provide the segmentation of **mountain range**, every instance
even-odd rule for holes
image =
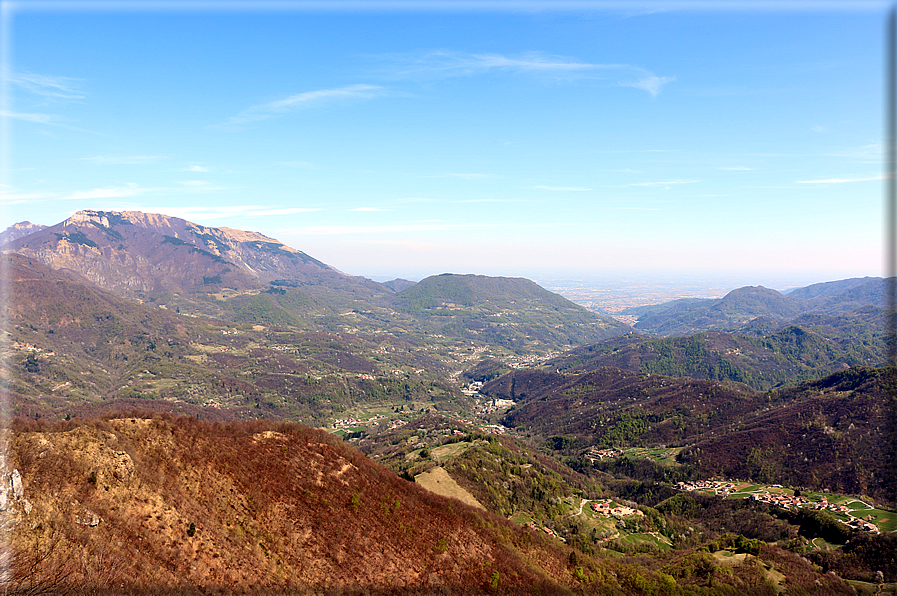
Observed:
[[[707,331],[739,331],[758,318],[779,321],[788,321],[805,314],[840,315],[870,305],[882,308],[886,306],[886,279],[868,277],[821,283],[793,290],[785,294],[761,286],[737,288],[720,299],[683,299],[662,304],[628,309],[622,313],[639,316],[633,328],[662,336],[687,335]]]
[[[118,296],[183,312],[235,320],[334,331],[350,328],[368,332],[392,331],[468,338],[481,334],[490,341],[516,348],[553,348],[600,340],[623,332],[627,326],[613,319],[602,317],[533,284],[530,280],[458,275],[433,276],[417,284],[402,279],[383,284],[361,277],[349,276],[304,253],[258,233],[202,226],[179,218],[136,212],[79,211],[61,223],[10,239],[3,249],[34,259],[54,269],[74,272],[101,288]]]
[[[897,566],[887,562],[897,543],[844,529],[826,515],[785,514],[748,501],[711,503],[675,492],[672,482],[717,476],[848,493],[893,506],[881,445],[893,397],[894,371],[885,367],[884,280],[869,278],[817,284],[783,294],[761,287],[739,288],[720,300],[684,300],[641,308],[636,328],[590,312],[526,279],[450,274],[381,283],[345,274],[309,255],[255,232],[202,226],[177,218],[133,212],[82,211],[50,228],[23,222],[1,236],[9,291],[7,355],[2,361],[14,422],[8,466],[0,471],[0,514],[16,520],[12,537],[18,567],[1,582],[7,592],[132,593],[503,593],[712,594],[849,593],[866,588],[823,571],[868,582],[877,569],[897,581]],[[663,462],[630,454],[600,463],[588,454],[598,448],[662,450]],[[609,521],[589,512],[588,504],[615,503],[630,513]],[[820,554],[810,541],[824,535],[834,554]],[[295,422],[330,428],[348,441],[309,428]],[[479,393],[461,383],[484,381]]]

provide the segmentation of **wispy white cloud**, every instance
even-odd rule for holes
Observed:
[[[357,84],[336,88],[311,91],[295,94],[285,98],[252,106],[229,118],[223,126],[241,126],[268,119],[276,116],[317,106],[336,101],[359,100],[371,99],[385,94],[386,90],[380,86],[364,84]]]
[[[675,180],[641,182],[629,184],[625,186],[646,187],[666,187],[678,185],[698,183],[701,180],[679,179],[673,179]]]
[[[744,166],[718,166],[717,169],[727,171],[753,171],[755,168],[748,167]]]
[[[484,198],[479,198],[477,199],[464,199],[453,201],[455,203],[501,203],[520,202],[513,199],[506,199]]]
[[[0,204],[26,204],[43,202],[48,199],[52,199],[55,195],[45,192],[24,192],[0,191]]]
[[[13,112],[5,110],[0,110],[0,118],[5,118],[40,124],[45,124],[62,128],[78,132],[85,132],[91,134],[101,134],[94,131],[73,126],[65,122],[65,119],[56,114],[40,113]],[[43,134],[50,134],[45,131],[39,131]]]
[[[251,216],[269,216],[288,215],[324,211],[320,208],[271,208],[269,209],[264,209],[246,212],[246,215]]]
[[[154,213],[163,213],[167,215],[195,221],[206,221],[216,219],[247,217],[279,216],[321,211],[321,208],[276,208],[263,205],[237,205],[207,206],[189,205],[191,206],[149,207],[136,207],[137,210]]]
[[[383,64],[378,74],[391,78],[434,79],[476,75],[492,70],[501,70],[513,72],[568,73],[588,71],[593,65],[565,58],[537,53],[530,53],[517,57],[510,57],[498,54],[477,54],[439,50],[422,52],[382,55],[374,57]]]
[[[280,230],[278,234],[289,235],[362,235],[407,233],[412,232],[461,231],[476,231],[512,228],[516,229],[529,228],[549,228],[569,226],[571,222],[554,222],[542,221],[523,224],[504,221],[467,221],[463,222],[439,220],[422,220],[404,223],[376,225],[330,225],[304,226]]]
[[[590,191],[594,189],[583,187],[571,187],[555,186],[539,185],[532,188],[543,190],[553,191],[568,192]]]
[[[853,178],[835,178],[812,180],[806,180],[796,181],[800,184],[838,184],[856,182],[860,182],[875,181],[884,179],[885,175],[876,175],[878,176]]]
[[[149,191],[149,189],[141,188],[135,183],[129,183],[123,186],[117,186],[79,191],[75,191],[63,196],[58,196],[54,198],[57,200],[80,200],[99,199],[129,197],[136,196]]]
[[[675,81],[675,77],[663,77],[652,75],[643,77],[636,81],[632,82],[621,82],[620,85],[641,89],[648,92],[653,96],[657,96],[659,93],[662,87],[668,83]]]
[[[40,123],[52,123],[58,117],[52,114],[36,113],[30,113],[12,112],[3,110],[5,111],[0,111],[0,117],[7,118],[29,122]]]
[[[494,228],[495,224],[469,222],[465,223],[459,223],[432,221],[398,224],[354,226],[346,225],[332,225],[306,226],[284,230],[283,234],[308,235],[352,235],[375,234],[388,234],[412,232],[467,230],[478,230]]]
[[[410,203],[432,203],[439,202],[439,200],[431,198],[423,197],[404,197],[396,199],[397,202]]]
[[[94,156],[79,158],[82,161],[87,161],[99,165],[137,165],[154,162],[165,159],[165,156],[131,155],[133,156]]]
[[[881,143],[877,142],[855,147],[846,148],[823,154],[832,157],[839,157],[856,159],[866,161],[878,162],[882,160],[884,148]]]
[[[348,211],[353,212],[382,212],[389,210],[375,207],[358,207],[356,208],[348,209]]]
[[[46,98],[74,100],[85,98],[82,92],[77,88],[83,80],[69,77],[42,75],[33,73],[13,73],[7,77],[7,81],[15,86]]]
[[[426,178],[449,178],[472,179],[484,179],[493,177],[489,174],[477,173],[460,173],[450,172],[448,173],[425,175],[421,177]]]
[[[196,165],[191,165],[182,169],[182,171],[193,172],[205,173],[210,171],[210,168],[204,166]]]
[[[437,50],[410,54],[395,54],[376,57],[383,63],[378,75],[401,79],[435,79],[478,75],[493,72],[529,75],[569,80],[586,79],[604,80],[614,85],[639,88],[656,96],[664,85],[674,81],[676,77],[658,76],[648,70],[634,65],[615,63],[593,63],[562,56],[551,55],[539,52],[532,52],[514,56],[498,54],[482,54]]]
[[[814,132],[821,133],[825,133],[826,131],[825,127],[824,127],[820,125],[815,125],[810,128]]]
[[[258,206],[223,206],[209,207],[192,205],[188,206],[135,206],[134,209],[148,213],[157,213],[194,221],[200,221],[230,217],[235,217],[245,215],[248,210],[261,208]]]

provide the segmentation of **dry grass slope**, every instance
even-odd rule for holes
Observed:
[[[392,474],[326,434],[296,425],[265,426],[261,424],[214,425],[187,418],[118,418],[50,427],[20,424],[10,440],[11,466],[21,470],[31,511],[20,513],[13,537],[19,561],[18,579],[28,581],[28,553],[44,553],[37,575],[57,578],[55,591],[75,593],[481,593],[485,591],[563,593],[572,581],[564,550],[497,517],[430,493]]]

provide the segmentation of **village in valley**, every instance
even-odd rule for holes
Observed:
[[[893,513],[878,509],[860,498],[818,492],[806,493],[776,485],[761,485],[748,482],[723,480],[701,480],[690,482],[678,482],[673,488],[686,492],[699,492],[732,499],[741,498],[769,504],[773,507],[824,510],[846,526],[876,534],[897,529],[897,518],[892,521]],[[606,499],[599,500],[579,499],[578,504],[570,498],[569,515],[589,518],[588,526],[596,524],[603,541],[622,538],[617,526],[626,527],[628,522],[644,514],[636,508]],[[473,417],[460,417],[447,412],[440,412],[485,434],[506,434],[510,429],[490,422],[490,415],[517,405],[512,401],[488,398],[478,392],[484,383],[476,381],[461,384],[461,391],[475,402]],[[362,431],[380,426],[380,430],[394,430],[408,423],[410,417],[405,413],[372,412],[366,415],[352,416],[335,420],[330,431],[340,434],[352,442]],[[675,459],[681,448],[662,445],[654,447],[604,448],[593,447],[584,454],[584,458],[592,462],[621,457],[648,458],[666,465],[675,465]],[[515,521],[563,541],[553,528],[525,515],[511,517]],[[644,535],[628,531],[626,541],[652,541],[664,548],[667,541],[664,536]]]
[[[696,491],[728,498],[742,498],[765,503],[776,507],[787,508],[803,508],[828,511],[838,520],[851,528],[868,531],[879,535],[881,531],[874,521],[881,523],[892,521],[887,517],[883,518],[875,513],[893,515],[877,509],[860,499],[837,495],[813,492],[806,496],[799,490],[786,489],[780,485],[761,486],[747,482],[736,482],[713,480],[702,480],[693,482],[679,482],[675,485],[678,490],[690,492]]]

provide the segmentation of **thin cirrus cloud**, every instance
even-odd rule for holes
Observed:
[[[300,208],[273,208],[256,210],[247,212],[246,215],[253,216],[274,216],[298,214],[304,213],[319,212],[323,210],[320,208]]]
[[[356,208],[348,209],[348,211],[353,212],[383,212],[388,210],[384,209],[375,207],[358,207]]]
[[[854,178],[835,178],[812,180],[805,180],[797,181],[798,184],[838,184],[856,182],[861,182],[876,181],[884,179],[884,175],[876,175],[878,176]]]
[[[16,112],[5,110],[0,110],[0,119],[9,119],[38,124],[44,124],[62,128],[78,132],[82,132],[95,135],[100,134],[95,131],[74,126],[67,124],[64,118],[56,114],[25,112]]]
[[[862,146],[847,148],[840,150],[823,154],[830,157],[837,157],[850,158],[870,162],[880,162],[883,154],[883,147],[881,143],[873,143]]]
[[[56,200],[77,200],[100,199],[131,197],[147,192],[149,190],[140,187],[134,183],[130,183],[122,186],[99,188],[81,191],[76,191],[63,196],[56,197]]]
[[[420,176],[424,178],[448,178],[471,179],[469,180],[491,178],[493,175],[481,173],[468,173],[446,172],[448,173],[426,175]]]
[[[632,87],[646,91],[653,96],[657,96],[664,85],[675,80],[675,77],[662,77],[654,75],[649,75],[640,78],[634,81],[628,81],[626,80],[619,82],[619,86]]]
[[[52,124],[56,116],[51,114],[37,113],[28,113],[4,111],[0,111],[0,117],[35,123],[46,124]]]
[[[388,234],[414,232],[473,230],[481,230],[496,227],[492,224],[478,223],[456,223],[436,221],[422,221],[403,224],[375,225],[355,226],[337,225],[305,226],[282,231],[283,234],[328,236],[329,235],[349,235]]]
[[[238,217],[279,216],[311,212],[322,211],[318,208],[273,208],[262,205],[237,205],[233,206],[219,206],[213,207],[193,206],[138,208],[142,211],[159,213],[190,220],[202,221]]]
[[[19,204],[25,204],[38,203],[55,197],[52,193],[38,192],[25,193],[17,192],[10,192],[0,191],[0,204],[6,205]]]
[[[229,118],[222,126],[229,127],[247,125],[289,113],[340,101],[373,99],[385,94],[385,89],[380,86],[364,84],[356,84],[342,87],[304,92],[292,95],[279,100],[258,104],[245,109],[238,114]]]
[[[82,161],[86,161],[98,165],[137,165],[155,162],[164,159],[164,156],[130,155],[132,156],[94,156],[79,158]]]
[[[492,72],[502,72],[514,74],[523,74],[569,80],[584,79],[595,79],[607,81],[614,85],[638,88],[656,96],[664,85],[674,81],[675,77],[659,76],[646,69],[628,64],[608,63],[594,63],[532,51],[515,57],[498,54],[480,54],[437,50],[420,53],[387,55],[378,57],[383,64],[379,74],[398,79],[433,79],[471,76]]]
[[[555,186],[539,185],[532,188],[543,190],[565,192],[575,192],[590,191],[594,189],[585,187],[577,187]]]
[[[673,179],[675,180],[641,182],[629,184],[625,186],[642,187],[666,187],[678,185],[698,183],[700,180],[686,179]]]
[[[82,79],[58,76],[43,75],[32,73],[14,73],[6,77],[7,82],[12,85],[48,99],[67,100],[76,100],[84,98],[84,94],[77,88]]]

